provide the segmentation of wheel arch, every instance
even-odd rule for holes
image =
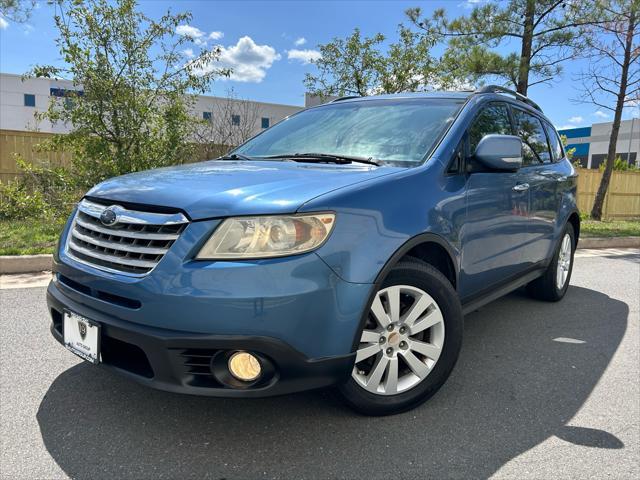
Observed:
[[[444,238],[439,235],[431,233],[423,233],[411,238],[395,251],[375,278],[375,284],[379,285],[393,267],[403,259],[407,257],[417,258],[433,266],[449,279],[455,289],[457,289],[459,271],[456,260],[457,256],[455,250]]]
[[[454,290],[457,290],[459,271],[456,260],[457,256],[453,247],[442,236],[432,233],[423,233],[411,238],[398,248],[385,264],[376,277],[368,298],[352,343],[352,353],[357,348],[359,341],[360,333],[366,322],[371,304],[382,283],[387,275],[399,262],[405,258],[417,258],[430,264],[444,274],[452,283]],[[439,266],[428,261],[436,258],[441,262]],[[441,270],[443,267],[447,273]]]
[[[578,210],[572,211],[566,222],[571,224],[573,228],[575,236],[575,243],[574,248],[577,247],[579,239],[580,233],[580,229],[581,223],[579,213]]]

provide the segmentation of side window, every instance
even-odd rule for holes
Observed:
[[[547,133],[551,150],[553,157],[553,161],[557,161],[563,158],[564,156],[563,148],[559,137],[554,127],[549,124],[545,122],[545,126]]]
[[[551,162],[551,157],[547,141],[547,137],[540,120],[534,116],[518,109],[513,109],[518,133],[523,143],[523,165],[537,165]]]
[[[485,135],[494,134],[500,134],[511,135],[512,131],[507,108],[504,104],[495,103],[487,106],[482,110],[474,120],[468,132],[469,134],[470,153],[473,154],[479,142]]]

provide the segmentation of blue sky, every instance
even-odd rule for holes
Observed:
[[[427,12],[439,7],[447,9],[452,16],[469,11],[471,4],[482,0],[418,1],[241,1],[182,1],[142,0],[139,7],[149,16],[157,18],[170,8],[176,11],[191,11],[194,19],[180,30],[196,36],[196,41],[191,49],[196,55],[203,46],[223,45],[225,59],[236,71],[233,79],[215,82],[210,93],[223,96],[231,86],[240,97],[268,102],[302,105],[304,101],[303,75],[315,68],[308,61],[317,55],[317,45],[328,42],[335,37],[345,37],[358,26],[366,36],[381,32],[393,40],[398,24],[405,22],[404,10],[409,7],[420,6]],[[15,24],[0,18],[0,72],[24,74],[33,64],[59,62],[59,56],[54,41],[56,34],[53,24],[51,8],[42,0],[27,24]],[[552,84],[533,86],[528,95],[541,105],[544,111],[558,127],[585,126],[612,119],[610,113],[591,105],[578,105],[570,100],[577,96],[575,73],[584,67],[584,60],[577,60],[564,64],[564,73],[559,81]],[[624,117],[639,116],[639,108],[626,110]]]

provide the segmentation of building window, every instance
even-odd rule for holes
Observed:
[[[50,90],[50,96],[57,97],[81,96],[85,95],[84,94],[83,90],[63,89],[65,88],[51,87]]]
[[[267,117],[262,117],[261,121],[261,125],[262,129],[266,129],[269,128],[270,124],[270,119]]]
[[[202,116],[203,120],[210,121],[212,120],[212,112],[208,111],[204,111],[202,114]]]
[[[27,107],[35,107],[36,104],[35,99],[35,95],[33,94],[24,94],[24,106]]]
[[[231,120],[232,118],[232,125],[235,126],[239,126],[240,124],[240,115],[232,115]]]

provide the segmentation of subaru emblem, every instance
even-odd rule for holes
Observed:
[[[113,206],[106,209],[101,213],[100,218],[101,223],[106,226],[112,226],[117,222],[118,218]]]

